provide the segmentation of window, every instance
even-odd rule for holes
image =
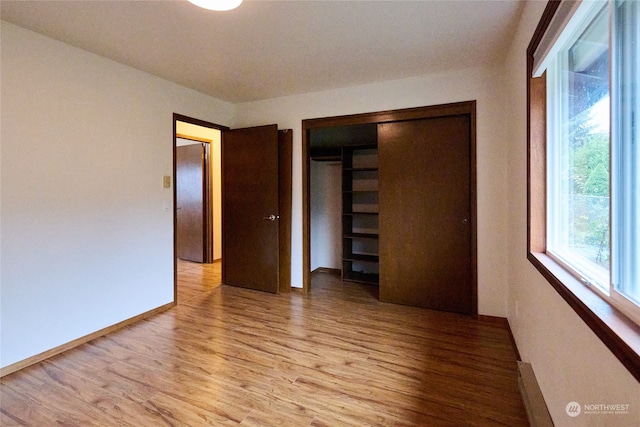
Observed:
[[[640,252],[637,246],[640,237],[639,208],[640,175],[638,169],[640,136],[635,114],[640,113],[638,87],[640,27],[638,23],[639,2],[626,0],[610,3],[603,1],[586,1],[580,4],[543,62],[547,77],[547,175],[547,197],[546,252],[581,280],[613,301],[624,312],[637,319],[640,302]]]
[[[565,265],[584,282],[598,286],[604,290],[610,282],[610,195],[609,174],[610,164],[609,145],[609,45],[608,16],[606,4],[597,2],[581,25],[576,25],[566,43],[551,60],[547,68],[547,154],[547,252]]]
[[[613,16],[613,56],[612,83],[615,90],[615,98],[612,108],[612,166],[612,201],[613,246],[612,251],[612,280],[613,286],[611,293],[613,298],[628,307],[627,302],[633,302],[636,309],[640,304],[640,110],[640,2],[634,0],[616,1]]]
[[[640,2],[635,0],[550,2],[528,49],[529,83],[529,259],[640,381],[640,66]]]

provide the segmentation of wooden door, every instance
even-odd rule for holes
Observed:
[[[202,263],[205,259],[204,221],[205,209],[204,203],[205,199],[205,181],[204,144],[194,144],[176,147],[176,256],[180,259]]]
[[[380,233],[380,299],[384,301],[468,314],[472,314],[475,310],[472,306],[473,294],[471,207],[471,120],[469,114],[378,124]]]
[[[279,206],[278,131],[276,125],[264,126],[226,131],[223,136],[223,283],[230,285],[277,293],[279,280]]]

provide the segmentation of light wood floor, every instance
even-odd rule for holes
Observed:
[[[381,303],[374,298],[375,290],[366,286],[344,283],[331,274],[314,274],[311,294],[293,293],[273,295],[220,285],[219,263],[208,266],[179,262],[179,305],[168,311],[3,378],[0,384],[0,426],[191,426],[220,425],[263,426],[527,426],[526,415],[517,389],[516,358],[506,329],[498,323],[484,322],[458,315]]]

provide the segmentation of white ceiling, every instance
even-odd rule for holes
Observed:
[[[206,11],[184,1],[2,1],[0,5],[0,16],[4,20],[229,102],[243,102],[421,75],[445,70],[490,64],[502,59],[520,15],[522,3],[518,0],[374,1],[245,1],[238,9],[227,12]]]

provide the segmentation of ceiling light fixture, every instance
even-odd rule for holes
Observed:
[[[243,0],[187,0],[191,3],[202,8],[218,11],[224,11],[231,10],[237,7],[241,4]]]

